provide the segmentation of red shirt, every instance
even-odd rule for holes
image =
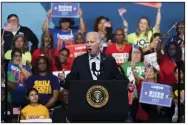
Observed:
[[[148,120],[148,116],[147,111],[146,113],[139,102],[136,116],[136,119],[140,120],[144,120],[144,121]],[[140,80],[139,83],[140,84],[136,84],[137,88],[137,91],[140,96],[141,86],[142,88],[142,81],[144,80]]]
[[[129,56],[129,52],[130,52],[132,47],[128,44],[125,44],[122,48],[118,49],[117,50],[116,43],[109,45],[106,49],[105,54],[108,55],[113,56],[115,59],[118,66],[120,66],[125,62],[128,60]]]
[[[54,52],[52,52],[52,49],[49,49],[47,54],[46,54],[43,52],[41,52],[41,48],[39,48],[35,50],[32,54],[32,66],[34,66],[35,62],[39,56],[41,56],[43,54],[46,56],[48,56],[52,58],[53,61],[53,57],[54,58],[59,55],[59,50],[55,49],[54,48]]]
[[[159,64],[160,66],[159,81],[159,83],[163,84],[172,85],[172,84],[177,82],[174,74],[174,69],[176,66],[176,64],[172,63],[174,62],[169,59],[168,58],[168,57],[164,55],[163,54],[162,59]]]
[[[66,71],[70,71],[72,67],[72,64],[70,60],[68,60],[67,64],[62,64],[62,66],[60,70],[56,67],[55,63],[55,59],[53,59],[52,64],[52,71],[64,71],[62,70]]]

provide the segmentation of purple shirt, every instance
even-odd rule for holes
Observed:
[[[33,76],[29,77],[25,84],[26,90],[28,90],[30,88],[34,88],[38,90],[39,96],[39,103],[40,103],[44,105],[48,102],[53,95],[53,90],[60,90],[60,85],[59,81],[57,77],[51,74],[49,74],[45,76],[35,75],[31,75]]]

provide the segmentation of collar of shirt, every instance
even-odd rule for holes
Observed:
[[[98,55],[93,57],[89,55],[89,61],[95,59],[96,59],[100,60],[101,58],[101,54],[99,53]]]

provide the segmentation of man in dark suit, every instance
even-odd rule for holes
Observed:
[[[103,55],[105,54],[101,53],[102,43],[102,39],[99,33],[95,32],[88,32],[86,36],[86,41],[87,53],[77,57],[74,61],[71,72],[70,73],[63,82],[63,87],[67,89],[69,88],[68,80],[126,80],[128,84],[128,79],[123,76],[118,69],[117,65],[114,58],[111,56]]]

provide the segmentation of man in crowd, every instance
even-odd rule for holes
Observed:
[[[19,24],[19,17],[15,14],[10,14],[7,18],[7,23],[4,29],[1,30],[1,31],[3,38],[2,44],[4,47],[4,52],[6,52],[6,51],[11,49],[11,46],[10,46],[12,42],[13,37],[18,34],[23,34],[26,38],[28,42],[29,40],[32,44],[31,48],[31,52],[37,48],[38,48],[38,44],[39,42],[35,34],[27,27],[23,26]]]

